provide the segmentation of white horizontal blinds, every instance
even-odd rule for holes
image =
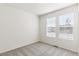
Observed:
[[[61,39],[73,40],[73,33],[74,21],[74,13],[66,13],[68,14],[60,15],[59,18],[59,36],[57,36]]]
[[[56,17],[48,17],[46,20],[47,24],[46,22],[46,33],[47,37],[56,37]]]

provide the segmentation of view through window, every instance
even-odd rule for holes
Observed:
[[[67,13],[69,14],[65,14],[58,16],[58,26],[56,26],[56,21],[57,23],[56,18],[57,17],[48,17],[47,20],[46,31],[47,37],[56,37],[56,32],[56,27],[59,27],[58,31],[59,31],[57,34],[58,34],[58,38],[63,39],[68,39],[73,40],[73,34],[74,20],[74,13]]]
[[[56,37],[56,17],[50,17],[48,18],[47,19],[47,27],[46,25],[47,30],[46,33],[47,31],[47,36],[50,37]]]
[[[74,21],[74,13],[69,13],[67,14],[66,14],[59,16],[59,38],[67,39],[71,39],[69,40],[73,39],[73,33]]]

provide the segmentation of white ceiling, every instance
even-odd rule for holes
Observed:
[[[73,4],[74,3],[8,3],[7,5],[17,8],[22,9],[29,12],[33,13],[37,15],[41,15],[49,12],[54,11],[58,9],[60,9],[64,7],[66,7]]]

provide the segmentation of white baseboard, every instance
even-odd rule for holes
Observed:
[[[36,41],[32,41],[29,43],[20,45],[20,46],[13,47],[13,48],[0,50],[0,54],[6,52],[19,48],[25,46],[32,44],[36,42],[38,42],[38,40]]]

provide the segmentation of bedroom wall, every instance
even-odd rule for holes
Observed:
[[[40,16],[40,41],[53,45],[54,45],[67,49],[77,52],[78,52],[77,48],[78,34],[78,28],[77,30],[78,26],[78,21],[77,17],[78,19],[77,15],[78,11],[77,10],[77,6],[78,8],[77,4],[75,5],[74,5],[70,7],[65,8],[60,10],[58,10],[54,12],[48,13],[50,14]],[[68,40],[64,39],[60,39],[56,37],[57,38],[47,37],[46,34],[46,18],[50,16],[53,16],[51,17],[61,15],[65,13],[70,13],[71,12],[75,12],[75,16],[74,14],[75,18],[75,22],[74,26],[75,24],[74,31],[74,35],[73,33],[74,37],[73,35],[74,39],[72,40],[70,40],[66,39]],[[58,18],[57,19],[58,21]],[[58,34],[57,33],[57,35],[58,35]]]
[[[26,12],[22,10],[14,8],[13,7],[2,4],[0,4],[0,53],[14,49],[20,47],[33,43],[38,41],[38,29],[39,31],[38,26],[38,17],[35,15],[28,12]]]
[[[77,33],[78,38],[77,42],[78,54],[79,56],[79,2],[78,4],[78,35]]]

